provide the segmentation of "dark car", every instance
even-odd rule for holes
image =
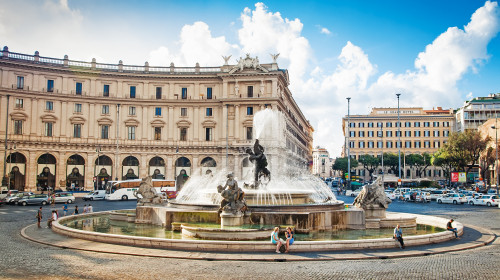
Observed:
[[[44,205],[48,204],[49,200],[49,198],[47,194],[33,194],[35,195],[26,196],[22,198],[18,201],[18,205],[27,206],[25,205],[32,204],[39,204]]]

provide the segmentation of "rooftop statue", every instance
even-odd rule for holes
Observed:
[[[249,68],[255,70],[260,70],[267,73],[269,70],[265,68],[260,65],[258,57],[252,58],[251,59],[250,54],[247,53],[245,58],[240,57],[237,64],[229,71],[229,75],[237,71],[242,72],[245,70],[243,69]]]

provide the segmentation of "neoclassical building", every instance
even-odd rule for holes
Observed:
[[[328,151],[324,148],[318,146],[318,147],[314,148],[312,152],[313,161],[312,168],[312,174],[325,178],[330,177],[333,175],[332,164]]]
[[[289,79],[287,70],[278,68],[275,55],[272,63],[263,64],[248,55],[235,65],[225,65],[217,67],[176,67],[173,63],[168,67],[138,66],[124,65],[121,60],[118,64],[104,64],[69,60],[66,55],[63,59],[43,57],[37,52],[33,55],[13,53],[5,46],[0,55],[0,128],[2,156],[3,183],[11,188],[30,190],[70,186],[88,190],[94,187],[93,181],[132,179],[153,175],[157,178],[174,179],[181,173],[189,176],[195,172],[205,172],[209,169],[225,168],[240,176],[251,167],[244,150],[253,144],[253,117],[258,111],[268,108],[281,111],[286,117],[286,140],[288,152],[307,167],[312,158],[312,127],[294,100],[288,87]]]

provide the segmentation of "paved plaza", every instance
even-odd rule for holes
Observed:
[[[0,207],[0,239],[2,243],[0,269],[0,278],[13,279],[160,279],[168,278],[187,279],[264,279],[282,277],[293,279],[406,279],[412,278],[421,279],[498,279],[500,252],[498,237],[489,245],[473,249],[423,256],[390,259],[307,261],[219,261],[167,258],[144,257],[92,252],[54,247],[28,241],[20,236],[21,229],[34,223],[37,206],[5,206]],[[500,232],[500,209],[465,205],[444,205],[433,202],[429,204],[419,204],[400,202],[395,202],[389,206],[389,211],[425,214],[448,218],[452,217],[465,225],[480,227],[491,230],[497,237]],[[95,211],[118,209],[127,209],[135,207],[135,201],[121,202],[92,202]],[[470,238],[465,236],[460,240],[450,241],[450,245],[459,245],[466,242]],[[401,253],[395,249],[382,252],[387,255]],[[341,252],[345,254],[370,254],[370,252]],[[353,202],[351,197],[338,197],[348,203]],[[77,204],[81,209],[85,203],[78,198]],[[473,235],[475,230],[470,228],[465,234]],[[307,258],[314,259],[314,254],[304,254]],[[409,252],[423,249],[408,247]],[[241,255],[252,256],[252,252],[245,252]],[[320,259],[325,253],[318,253],[316,258]],[[51,207],[44,208],[47,215]],[[267,255],[274,258],[276,254],[270,253]]]

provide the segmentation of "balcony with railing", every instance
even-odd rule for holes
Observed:
[[[175,67],[173,63],[168,66],[152,66],[150,67],[147,61],[144,66],[130,65],[124,65],[121,59],[118,64],[97,63],[95,59],[90,62],[70,60],[66,54],[63,59],[46,57],[40,56],[38,51],[33,55],[10,52],[7,47],[4,47],[3,51],[0,51],[0,59],[4,60],[17,61],[26,63],[30,63],[49,66],[53,67],[72,68],[86,70],[109,72],[138,73],[142,73],[146,74],[150,73],[155,74],[175,74],[179,75],[186,74],[207,74],[222,73],[222,67],[200,67],[198,62],[195,67]]]

